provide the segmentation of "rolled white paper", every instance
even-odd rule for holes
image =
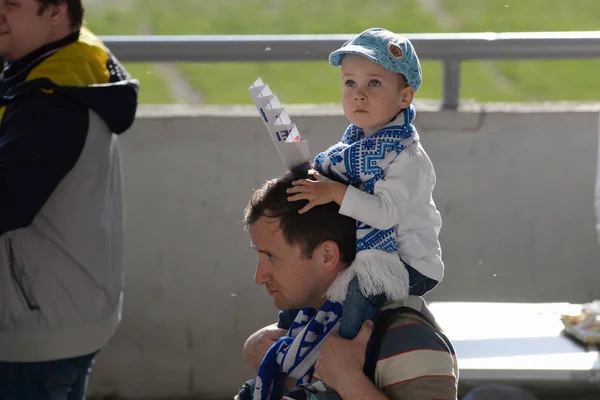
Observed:
[[[289,171],[300,170],[307,170],[311,168],[311,158],[307,140],[302,139],[300,134],[296,126],[291,120],[287,112],[281,105],[277,96],[273,93],[268,85],[263,82],[259,77],[249,88],[248,90],[274,144],[284,164]]]

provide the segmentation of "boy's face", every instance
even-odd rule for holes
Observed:
[[[366,135],[370,135],[380,129],[388,123],[403,109],[408,107],[412,102],[414,95],[414,89],[408,85],[400,74],[389,71],[382,66],[360,55],[348,54],[343,57],[341,66],[342,78],[342,100],[344,113],[351,122],[364,130]]]

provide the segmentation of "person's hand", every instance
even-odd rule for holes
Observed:
[[[319,357],[315,367],[315,370],[321,380],[338,392],[348,388],[356,383],[364,380],[365,376],[363,371],[363,367],[365,362],[366,349],[373,330],[373,321],[367,320],[363,325],[355,338],[351,340],[344,339],[337,332],[330,335],[326,340],[319,350]]]
[[[268,350],[275,342],[279,338],[287,334],[287,330],[278,328],[276,323],[265,327],[252,334],[246,341],[243,348],[243,354],[247,362],[257,372],[263,359]]]
[[[348,186],[341,183],[330,180],[323,177],[316,171],[311,171],[315,179],[305,179],[297,180],[292,182],[293,188],[287,189],[287,194],[294,194],[288,197],[288,201],[309,200],[308,204],[298,211],[301,215],[316,206],[326,204],[333,201],[341,205]]]

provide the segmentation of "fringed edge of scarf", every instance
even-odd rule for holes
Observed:
[[[349,267],[340,272],[328,290],[326,295],[330,300],[338,302],[344,302],[347,294],[350,281],[356,276],[358,277],[359,286],[363,295],[368,296],[384,294],[389,301],[400,301],[408,297],[409,293],[409,275],[407,270],[397,253],[389,253],[378,250],[364,250],[357,253],[355,259]]]

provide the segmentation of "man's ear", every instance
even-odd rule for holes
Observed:
[[[325,240],[319,247],[319,253],[320,261],[322,266],[322,270],[326,272],[330,272],[334,271],[338,267],[340,260],[340,250],[338,245],[332,240]]]
[[[414,88],[410,86],[401,89],[399,107],[400,105],[400,109],[403,109],[408,108],[413,101],[415,93]]]
[[[42,13],[47,14],[55,25],[61,23],[65,20],[69,21],[68,6],[67,1],[63,1],[56,4],[48,4],[44,6]]]

